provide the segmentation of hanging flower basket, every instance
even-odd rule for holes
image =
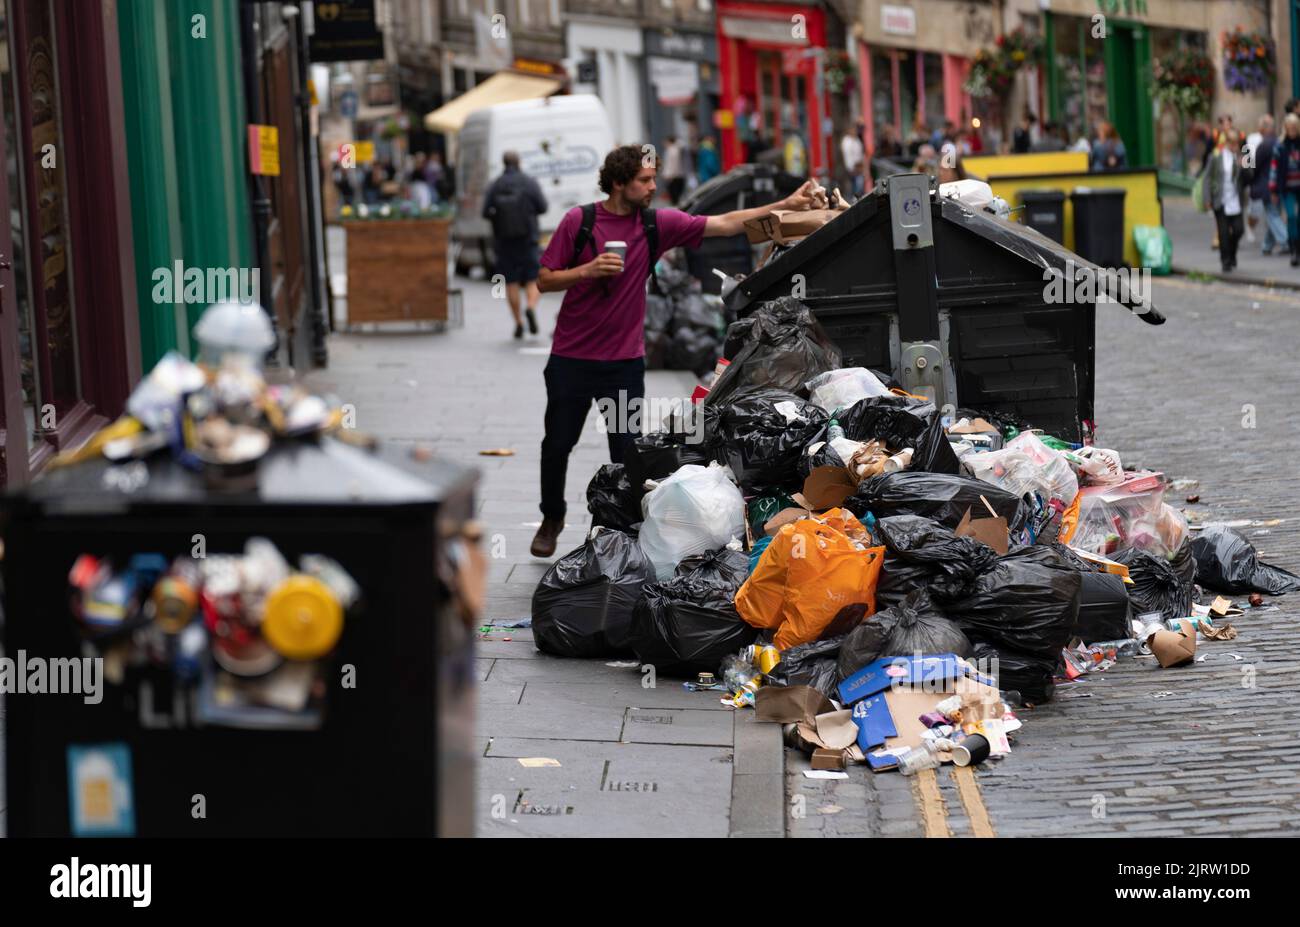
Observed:
[[[1158,101],[1169,106],[1180,115],[1192,118],[1202,117],[1209,114],[1213,97],[1214,79],[1214,66],[1210,57],[1196,48],[1185,47],[1177,49],[1153,63],[1152,96]]]
[[[1270,37],[1261,33],[1245,32],[1239,26],[1235,31],[1222,33],[1224,84],[1232,91],[1243,93],[1253,93],[1265,90],[1272,85],[1276,73],[1274,44]]]
[[[1024,66],[1038,63],[1041,56],[1041,41],[1038,36],[1020,27],[997,38],[994,49],[980,49],[973,58],[964,89],[974,97],[1004,100],[1013,86],[1016,73]]]
[[[838,95],[852,92],[856,87],[856,76],[848,54],[843,51],[827,52],[824,64],[823,74],[826,92]]]

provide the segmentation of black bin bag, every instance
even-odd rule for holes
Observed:
[[[1190,616],[1194,591],[1192,583],[1177,573],[1169,561],[1137,548],[1129,548],[1111,555],[1111,559],[1128,567],[1132,584],[1127,587],[1134,617],[1147,613],[1158,612],[1163,620],[1182,618]]]
[[[544,574],[533,595],[532,613],[535,644],[540,651],[557,656],[572,657],[631,656],[629,637],[634,608],[645,584],[656,580],[654,568],[645,557],[636,538],[618,530],[600,529],[583,545],[560,559]]]
[[[884,657],[954,653],[962,657],[970,657],[973,645],[963,632],[935,605],[927,591],[922,589],[912,593],[900,604],[868,616],[854,629],[847,634],[839,652],[837,668],[841,678],[846,678],[875,660]]]
[[[840,367],[840,353],[807,306],[792,297],[782,297],[763,304],[752,314],[731,324],[728,329],[723,354],[730,362],[705,399],[706,405],[726,401],[735,390],[750,387],[775,388],[794,392],[806,398],[805,382],[818,374]]]
[[[734,596],[748,574],[748,554],[725,548],[682,561],[673,577],[665,582],[648,584],[636,605],[630,635],[632,649],[643,664],[653,665],[657,675],[692,677],[701,672],[718,673],[724,658],[755,642],[759,631],[741,619],[734,606]]]
[[[797,645],[782,652],[780,661],[767,676],[770,684],[786,686],[805,685],[817,690],[829,698],[839,700],[837,688],[841,680],[837,667],[838,652],[848,635],[841,635]]]
[[[1015,549],[1003,556],[976,580],[971,593],[942,604],[944,611],[974,643],[984,642],[1047,660],[1056,660],[1061,650],[1069,641],[1076,627],[1082,588],[1082,574],[1051,547],[1029,546]]]
[[[889,554],[902,563],[924,567],[929,577],[925,584],[940,600],[958,597],[965,593],[977,577],[996,563],[998,555],[993,549],[971,537],[959,537],[950,529],[931,519],[913,515],[896,515],[877,519],[876,530],[887,549],[887,564]]]
[[[836,418],[848,438],[859,441],[878,440],[895,452],[909,446],[915,450],[909,470],[954,474],[960,473],[960,463],[943,428],[939,411],[933,403],[926,400],[894,395],[863,398]]]
[[[824,433],[828,419],[824,410],[807,400],[787,391],[772,389],[746,389],[734,393],[727,402],[709,407],[706,413],[706,429],[717,460],[730,466],[740,486],[751,494],[764,489],[795,489],[802,485],[799,466],[805,449],[813,438]],[[793,420],[784,413],[786,409],[794,412]]]
[[[640,501],[643,493],[635,491],[629,482],[623,464],[607,464],[601,466],[593,476],[586,491],[587,507],[592,516],[592,527],[607,527],[635,534],[642,519]]]
[[[1055,692],[1054,678],[1061,664],[1059,654],[1054,657],[1043,657],[1025,653],[1012,648],[995,646],[988,643],[977,643],[974,648],[974,659],[980,671],[994,675],[999,689],[1003,691],[1016,691],[1030,704],[1040,704],[1051,700]]]
[[[947,528],[956,529],[968,508],[973,519],[988,516],[981,496],[987,499],[997,515],[1007,519],[1011,539],[1017,538],[1024,529],[1032,513],[1031,507],[1020,498],[989,483],[958,475],[906,470],[870,477],[859,484],[857,491],[844,504],[861,520],[869,511],[878,519],[896,515],[919,515],[933,520]]]
[[[1191,548],[1196,563],[1195,578],[1197,583],[1210,590],[1231,595],[1255,592],[1276,595],[1300,591],[1300,577],[1285,570],[1259,561],[1255,547],[1237,530],[1218,525],[1210,525],[1191,541]]]
[[[632,450],[628,453],[624,463],[629,484],[640,491],[646,479],[661,480],[687,464],[706,466],[714,458],[703,441],[695,441],[691,435],[683,433],[656,432],[635,437]]]
[[[1081,572],[1082,584],[1080,606],[1074,636],[1082,639],[1086,644],[1132,638],[1130,622],[1131,610],[1126,585],[1121,577],[1115,574],[1098,572]]]

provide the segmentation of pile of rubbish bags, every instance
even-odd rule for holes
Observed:
[[[721,297],[703,292],[698,281],[690,275],[681,249],[674,249],[664,255],[657,264],[646,300],[645,335],[646,364],[648,369],[687,370],[702,378],[713,371],[722,354],[723,340],[727,324],[726,311]]]
[[[840,354],[807,307],[791,297],[770,302],[728,328],[724,349],[729,362],[686,417],[672,419],[670,430],[639,436],[626,464],[601,466],[587,489],[594,530],[583,546],[560,559],[543,578],[533,600],[533,625],[538,649],[563,657],[632,657],[692,690],[716,692],[723,703],[786,725],[787,743],[812,753],[814,768],[834,770],[853,762],[910,773],[942,763],[973,764],[1008,753],[1018,707],[1038,705],[1122,659],[1149,660],[1167,668],[1194,662],[1197,643],[1236,636],[1226,618],[1242,614],[1224,595],[1300,592],[1300,577],[1262,562],[1246,537],[1226,526],[1193,527],[1168,497],[1171,483],[1158,472],[1126,468],[1118,450],[1068,443],[1000,415],[969,409],[943,411],[874,370],[842,367]]]

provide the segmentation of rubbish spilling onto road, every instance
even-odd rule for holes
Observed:
[[[1300,578],[1263,562],[1246,537],[1221,525],[1193,524],[1169,499],[1199,485],[1125,462],[1123,449],[1096,445],[1091,403],[1091,320],[1056,368],[1088,381],[1087,392],[1020,401],[1023,358],[1002,367],[991,343],[976,346],[980,325],[1032,329],[1028,310],[1000,307],[997,322],[952,321],[954,348],[907,337],[837,304],[827,313],[834,340],[804,301],[773,291],[761,298],[768,267],[741,282],[747,313],[726,330],[719,376],[692,398],[697,426],[638,437],[626,465],[601,468],[587,491],[596,532],[586,546],[560,560],[539,586],[534,612],[541,649],[560,653],[539,631],[549,622],[574,627],[571,655],[589,638],[614,634],[657,674],[683,678],[687,689],[722,702],[784,726],[785,743],[810,755],[810,778],[840,777],[854,763],[911,776],[947,763],[973,767],[1008,756],[1023,710],[1052,700],[1059,684],[1076,700],[1135,672],[1185,672],[1238,632],[1263,599],[1233,602],[1234,594],[1300,592]],[[845,266],[825,269],[865,226],[898,200],[901,213],[925,194],[918,181],[854,206],[816,238],[833,250],[813,258],[796,245],[774,265],[837,276],[819,299],[870,292]],[[982,192],[969,185],[934,199],[928,217],[969,230],[1040,271],[1068,257],[970,204]],[[899,314],[903,316],[905,270],[923,301],[937,270],[920,262],[931,227],[894,224]],[[897,378],[872,363],[875,337],[902,348],[891,356]],[[593,564],[589,550],[615,528],[621,554]],[[761,231],[779,242],[796,231],[779,215]],[[951,368],[964,359],[968,366],[955,378],[972,406],[958,406]],[[1138,314],[1152,325],[1163,320],[1148,304]],[[915,316],[900,323],[920,332]]]

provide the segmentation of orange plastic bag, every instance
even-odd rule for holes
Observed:
[[[1081,504],[1083,493],[1077,493],[1071,505],[1062,513],[1061,524],[1058,534],[1058,540],[1062,543],[1068,544],[1075,532],[1078,526]]]
[[[865,529],[851,513],[841,509],[832,509],[819,519],[805,519],[783,527],[772,541],[756,569],[736,595],[736,608],[743,619],[755,627],[777,629],[773,643],[781,650],[818,639],[842,609],[849,605],[862,604],[867,615],[875,613],[875,590],[886,550],[882,547],[861,550],[850,538],[866,539]]]

